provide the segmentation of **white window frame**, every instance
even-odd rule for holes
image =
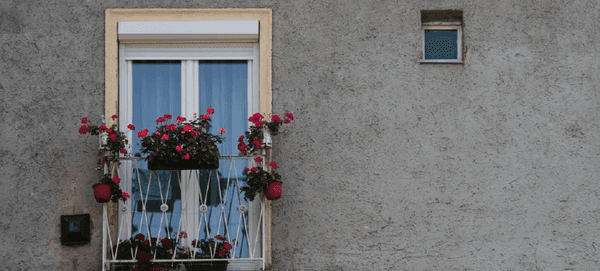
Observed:
[[[141,43],[135,42],[142,40],[129,29],[126,36],[120,36],[119,56],[119,127],[125,127],[132,122],[132,60],[182,60],[181,71],[181,116],[191,119],[194,113],[204,112],[199,107],[199,96],[198,65],[200,60],[248,60],[248,103],[247,116],[259,111],[260,100],[259,93],[259,62],[260,50],[258,40],[258,33],[241,35],[237,32],[226,29],[237,26],[229,21],[211,21],[211,26],[223,22],[221,29],[228,33],[219,35],[219,40],[229,40],[244,41],[244,43],[190,43],[190,33],[184,38],[189,43],[175,42],[183,39],[166,31],[159,33],[141,33],[145,42]],[[255,240],[260,240],[258,244],[251,244],[249,248],[255,248],[251,260],[238,259],[230,262],[230,269],[237,270],[255,266],[257,258],[262,258],[260,264],[264,269],[265,245],[265,217],[260,218],[263,203],[258,198],[248,204],[248,242]],[[185,191],[182,186],[182,208],[181,215],[191,214],[184,220],[188,222],[181,227],[190,232],[197,232],[199,212],[198,191],[199,187],[196,182],[192,189]],[[127,239],[131,237],[132,203],[130,199],[124,203],[120,201],[118,214],[119,226],[127,230],[121,231],[120,239]],[[183,23],[188,25],[187,29],[195,29],[193,40],[200,41],[214,41],[214,33],[210,33],[208,39],[196,28],[190,26],[198,26],[198,22],[189,22],[159,22],[166,30],[178,29]],[[122,185],[123,191],[131,194],[131,169],[120,171],[126,173],[122,177]],[[188,173],[181,172],[182,184],[190,182],[187,178]],[[126,134],[130,141],[135,134],[129,130]],[[144,25],[151,25],[158,22],[149,22],[134,22]],[[126,147],[128,153],[132,153],[132,144]],[[259,219],[263,219],[261,225],[257,225]],[[247,23],[249,21],[234,21]],[[247,28],[243,30],[251,33]],[[183,198],[193,199],[188,201]],[[142,127],[151,129],[154,127]]]
[[[422,57],[420,63],[426,64],[429,63],[434,63],[463,64],[463,49],[462,22],[430,22],[428,23],[423,23],[421,32],[422,40]],[[440,31],[449,30],[453,30],[457,31],[457,59],[425,59],[425,33],[430,30],[435,30]]]

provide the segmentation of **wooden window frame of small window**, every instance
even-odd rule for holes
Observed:
[[[431,22],[429,23],[423,23],[421,32],[422,40],[422,57],[420,60],[420,64],[464,64],[463,46],[462,23],[458,22]],[[429,30],[436,30],[440,31],[449,30],[457,30],[457,59],[425,59],[425,32]]]
[[[105,14],[105,116],[110,116],[119,113],[119,43],[117,38],[119,21],[168,21],[233,20],[259,20],[259,26],[259,111],[264,115],[271,115],[272,109],[272,9],[266,9],[106,9]],[[265,201],[265,256],[265,264],[268,269],[271,264],[271,206],[270,201]],[[118,216],[117,204],[111,204],[108,215],[110,222],[111,232],[115,232],[116,221]],[[112,125],[115,121],[109,118],[106,125]]]

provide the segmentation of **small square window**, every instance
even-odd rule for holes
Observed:
[[[421,63],[463,63],[462,28],[462,11],[453,10],[447,11],[437,11],[422,11],[422,51],[423,49]]]

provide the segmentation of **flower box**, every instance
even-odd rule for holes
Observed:
[[[202,262],[190,263],[186,264],[186,271],[227,271],[228,261],[212,261],[210,262]]]
[[[155,158],[148,162],[148,169],[153,170],[181,170],[202,169],[206,169],[211,170],[219,168],[219,161],[218,156],[212,156],[204,160],[185,160],[181,159],[175,160],[170,160]]]

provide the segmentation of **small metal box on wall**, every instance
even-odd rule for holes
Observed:
[[[65,215],[61,216],[61,245],[82,245],[90,242],[91,238],[90,231],[90,214],[82,214],[80,215]]]

